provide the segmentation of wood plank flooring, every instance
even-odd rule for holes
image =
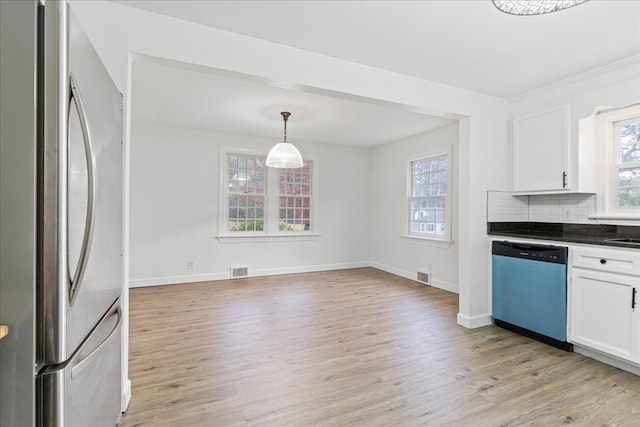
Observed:
[[[640,377],[572,353],[567,353],[494,326],[468,330],[456,324],[458,296],[370,268],[358,269],[132,289],[130,293],[130,375],[133,397],[128,410],[123,416],[121,426],[551,426],[571,424],[586,426],[640,426]]]

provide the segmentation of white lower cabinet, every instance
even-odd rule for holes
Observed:
[[[640,277],[616,274],[604,271],[591,270],[580,268],[571,268],[571,280],[569,290],[569,341],[634,363],[640,363],[640,288]],[[601,258],[606,261],[605,257]]]

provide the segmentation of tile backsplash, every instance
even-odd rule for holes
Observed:
[[[596,195],[592,194],[564,194],[562,195],[541,195],[529,196],[529,221],[532,222],[582,223],[586,224],[598,222],[587,217],[596,214]]]
[[[529,196],[512,196],[510,192],[498,191],[487,191],[487,222],[529,222]]]
[[[598,222],[587,217],[596,214],[596,194],[571,194],[549,195],[512,196],[510,192],[502,191],[487,191],[487,222],[537,222],[566,223],[580,223],[589,224]]]

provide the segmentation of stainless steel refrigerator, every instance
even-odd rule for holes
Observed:
[[[123,164],[122,97],[72,11],[64,1],[2,1],[2,206],[2,274],[0,323],[9,325],[9,334],[0,344],[0,370],[2,402],[0,419],[3,427],[36,425],[75,427],[117,426],[121,413],[121,298],[123,278],[122,267],[122,184]]]

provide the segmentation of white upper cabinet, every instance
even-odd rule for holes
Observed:
[[[565,103],[513,117],[513,194],[556,194],[560,193],[595,192],[595,168],[589,166],[592,156],[589,151],[590,141],[571,141],[571,126],[570,103]]]

